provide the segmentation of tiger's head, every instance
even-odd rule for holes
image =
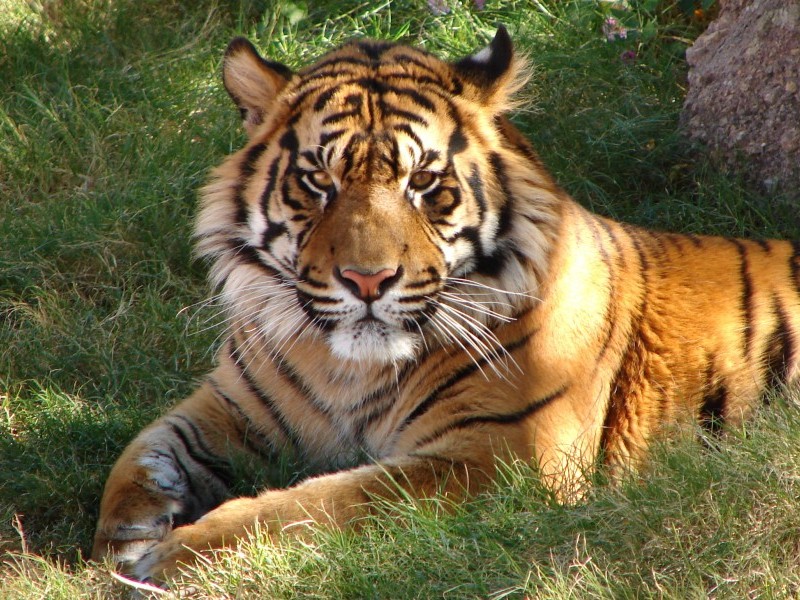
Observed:
[[[503,27],[488,47],[457,62],[447,63],[424,51],[397,44],[356,39],[320,58],[315,64],[296,72],[261,57],[249,41],[235,38],[226,51],[223,69],[224,85],[241,112],[248,143],[216,169],[211,183],[206,187],[197,226],[198,252],[212,260],[211,279],[221,292],[233,318],[258,329],[273,346],[286,345],[295,335],[317,336],[338,358],[365,363],[393,363],[414,358],[424,346],[450,344],[484,354],[494,345],[493,329],[530,304],[545,265],[552,235],[546,224],[554,222],[556,190],[528,145],[504,117],[524,70]]]

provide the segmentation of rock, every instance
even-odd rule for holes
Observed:
[[[681,126],[687,135],[708,147],[711,155],[725,166],[744,173],[748,179],[771,191],[781,191],[800,198],[800,0],[720,0],[719,16],[687,51],[689,88],[681,118]]]

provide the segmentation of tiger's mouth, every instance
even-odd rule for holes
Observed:
[[[387,323],[371,314],[349,323],[341,323],[328,333],[327,342],[333,354],[339,358],[364,363],[376,363],[385,364],[414,359],[422,342],[421,333],[413,333],[395,325]]]

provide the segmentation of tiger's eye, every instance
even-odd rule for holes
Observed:
[[[429,187],[437,180],[437,174],[431,171],[421,170],[423,171],[418,171],[412,174],[409,180],[409,183],[412,188],[419,191]]]
[[[325,189],[330,188],[333,184],[333,179],[331,175],[326,171],[322,170],[316,170],[308,173],[308,177],[312,184],[321,189]]]

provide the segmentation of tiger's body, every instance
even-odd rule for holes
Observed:
[[[297,74],[259,57],[248,41],[234,40],[225,55],[224,84],[240,109],[250,140],[219,167],[205,190],[197,228],[198,252],[211,260],[211,279],[225,301],[230,335],[218,354],[218,364],[193,395],[142,432],[127,448],[110,475],[103,498],[93,557],[111,554],[139,579],[159,578],[200,551],[232,545],[259,521],[262,531],[277,531],[308,520],[344,527],[368,512],[374,497],[394,497],[401,488],[419,498],[440,492],[461,499],[491,483],[498,460],[517,458],[537,464],[544,482],[565,500],[581,496],[587,474],[601,462],[614,472],[641,464],[650,439],[670,423],[695,420],[713,428],[745,418],[769,386],[797,380],[800,369],[800,243],[752,241],[652,232],[606,219],[584,210],[555,185],[524,138],[505,118],[522,69],[502,28],[488,48],[456,63],[446,63],[418,49],[371,41],[356,41],[339,48]],[[269,489],[255,497],[229,500],[230,454],[243,451],[270,459],[289,449],[306,463],[330,472],[285,489]]]

